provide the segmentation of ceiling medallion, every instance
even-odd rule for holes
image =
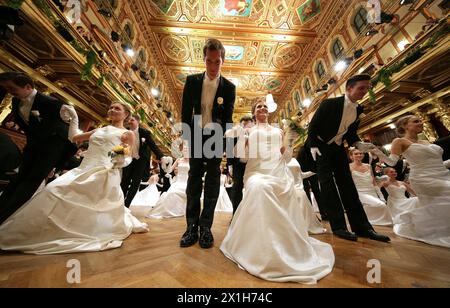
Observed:
[[[189,57],[189,49],[187,44],[182,38],[175,36],[166,36],[162,38],[161,42],[161,46],[164,53],[171,59],[175,61],[182,61],[182,62],[186,61]]]

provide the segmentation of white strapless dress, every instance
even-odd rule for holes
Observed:
[[[369,170],[365,172],[361,172],[354,170],[351,171],[354,183],[358,192],[359,198],[362,204],[370,223],[373,225],[392,225],[392,221],[391,216],[385,202],[380,199],[373,184],[372,176]]]
[[[178,163],[178,173],[176,177],[176,181],[172,183],[168,191],[163,193],[153,208],[147,213],[146,217],[159,219],[164,218],[180,217],[185,215],[186,211],[187,198],[186,191],[188,177],[189,167],[189,162],[182,162],[182,161]]]
[[[309,216],[306,212],[304,202],[297,192],[293,177],[279,151],[282,142],[280,129],[272,128],[269,132],[264,129],[253,129],[249,136],[250,152],[252,156],[252,147],[258,147],[257,158],[249,158],[244,177],[244,181],[246,189],[243,199],[238,208],[220,248],[224,255],[251,274],[266,280],[280,282],[290,282],[315,283],[331,272],[335,261],[334,254],[331,246],[308,236]]]
[[[222,174],[221,176],[220,185],[220,190],[218,198],[215,209],[215,211],[220,212],[233,212],[232,202],[231,201],[225,187],[225,183],[227,178],[226,175]],[[202,196],[203,198],[203,193]]]
[[[388,199],[387,206],[391,214],[392,219],[394,224],[399,224],[403,223],[401,218],[401,214],[405,213],[412,210],[418,206],[419,206],[418,199],[417,197],[413,197],[407,198],[405,194],[406,190],[405,186],[401,184],[400,186],[392,185],[387,186],[386,189],[389,195]]]
[[[123,240],[133,232],[145,232],[149,230],[147,224],[139,222],[124,205],[124,197],[120,186],[121,178],[121,169],[113,169],[108,152],[115,146],[121,144],[121,135],[126,131],[112,126],[107,126],[96,130],[91,136],[89,142],[89,148],[80,166],[66,173],[53,181],[26,203],[0,226],[0,249],[5,250],[22,251],[26,253],[41,254],[70,253],[75,252],[98,251],[120,247]]]
[[[402,223],[394,226],[394,231],[397,235],[411,239],[425,242],[429,244],[446,247],[450,247],[450,171],[444,167],[442,157],[443,149],[437,145],[431,144],[421,144],[413,143],[403,154],[410,166],[410,174],[409,178],[412,188],[418,196],[420,205],[409,211],[400,215]]]

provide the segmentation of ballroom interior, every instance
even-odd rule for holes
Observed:
[[[21,71],[32,77],[38,90],[73,106],[78,114],[80,131],[85,132],[108,124],[107,111],[112,101],[128,102],[141,117],[141,125],[150,131],[155,142],[165,155],[169,155],[179,132],[173,126],[181,121],[183,89],[188,75],[204,72],[203,45],[208,38],[217,38],[223,43],[226,53],[221,73],[237,86],[233,117],[235,125],[243,116],[251,115],[252,104],[261,96],[272,106],[269,122],[282,127],[286,124],[297,133],[291,143],[295,154],[306,142],[308,125],[323,100],[344,95],[346,79],[357,74],[370,74],[372,89],[359,103],[364,109],[358,131],[360,139],[379,144],[388,152],[396,135],[395,121],[411,113],[423,121],[422,139],[432,143],[450,136],[450,57],[449,24],[450,0],[381,0],[381,22],[368,21],[369,8],[366,0],[83,0],[70,7],[60,0],[0,0],[0,72]],[[185,227],[185,218],[162,220],[145,218],[151,228],[149,233],[133,235],[119,249],[97,252],[38,256],[0,251],[0,287],[76,287],[265,288],[306,287],[296,283],[275,283],[253,277],[225,258],[218,248],[226,233],[231,217],[228,213],[217,213],[213,227],[216,245],[210,250],[180,248],[177,242]],[[336,258],[333,272],[314,287],[390,288],[450,287],[450,250],[394,236],[391,226],[376,226],[376,230],[391,236],[391,244],[362,240],[354,243],[337,239],[330,233],[313,236],[332,245]],[[13,96],[5,94],[0,103],[0,132],[10,137],[21,151],[28,140],[11,117]],[[82,264],[81,283],[69,283],[66,278],[71,258]],[[382,279],[375,284],[366,278],[371,268],[369,260],[380,260]],[[8,185],[8,176],[0,179],[0,188]],[[450,153],[446,152],[443,160],[449,159]]]

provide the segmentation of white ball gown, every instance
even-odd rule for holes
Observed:
[[[394,225],[395,230],[395,224],[399,224],[403,223],[401,216],[404,213],[408,212],[412,210],[419,205],[418,202],[419,201],[417,197],[413,197],[407,198],[405,194],[406,188],[404,185],[399,183],[399,186],[395,185],[390,185],[386,187],[386,191],[387,191],[389,195],[387,205],[392,217]]]
[[[275,127],[270,130],[255,128],[250,133],[249,138],[250,150],[254,144],[258,146],[258,154],[255,159],[251,154],[247,164],[244,179],[246,191],[220,248],[224,255],[251,274],[266,280],[280,282],[290,282],[315,283],[331,272],[334,264],[334,254],[331,246],[308,236],[308,218],[303,208],[304,201],[299,196],[294,185],[294,179],[279,151],[282,142],[281,131]]]
[[[121,144],[121,136],[126,130],[110,126],[106,126],[95,131],[91,136],[89,142],[89,148],[80,166],[66,173],[53,181],[26,203],[0,226],[0,248],[3,250],[22,251],[26,253],[41,254],[70,253],[75,252],[98,251],[120,247],[123,240],[133,232],[145,232],[149,230],[147,224],[139,222],[124,205],[124,197],[120,186],[121,178],[121,170],[113,168],[108,152],[115,146]]]
[[[130,205],[130,209],[133,214],[138,216],[142,216],[147,214],[156,204],[160,197],[160,193],[157,188],[156,184],[158,181],[159,175],[153,175],[149,181],[149,185],[144,189],[138,192],[133,199]]]
[[[409,147],[403,154],[410,166],[410,174],[409,178],[412,188],[417,195],[420,205],[409,211],[400,215],[402,223],[395,225],[394,232],[400,236],[434,245],[446,247],[450,247],[450,171],[444,167],[442,157],[443,149],[437,145],[431,144],[423,144],[413,143]]]
[[[225,183],[227,179],[227,175],[221,174],[220,186],[220,190],[218,198],[215,209],[215,211],[220,212],[233,212],[233,210],[232,203],[226,190]],[[203,199],[203,193],[202,195],[202,201]]]
[[[173,182],[167,192],[166,192],[161,195],[154,208],[147,213],[146,217],[155,218],[163,218],[180,217],[185,215],[186,211],[186,205],[187,201],[186,190],[188,177],[189,167],[189,161],[180,160],[178,163],[178,173],[176,177],[176,181]]]
[[[369,221],[373,225],[379,225],[383,226],[388,225],[392,225],[392,219],[388,209],[385,202],[381,200],[377,194],[375,186],[373,184],[373,179],[370,171],[371,169],[370,165],[366,165],[369,169],[365,172],[360,172],[355,170],[351,170],[353,180],[355,185],[358,192],[359,198],[363,206],[365,212]]]
[[[307,197],[305,190],[304,190],[302,174],[301,168],[299,162],[293,157],[287,165],[293,176],[295,185],[296,191],[301,202],[299,206],[304,212],[304,216],[309,218],[308,221],[308,229],[309,233],[314,234],[321,234],[326,232],[326,230],[322,225],[315,214],[314,209],[311,203]]]

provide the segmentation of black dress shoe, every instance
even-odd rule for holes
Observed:
[[[357,235],[358,236],[367,238],[378,241],[385,242],[390,242],[390,238],[387,236],[378,234],[373,230],[366,230],[368,231],[358,232],[356,233]]]
[[[198,227],[196,226],[189,226],[186,231],[183,235],[180,241],[180,247],[189,247],[193,245],[197,242],[199,237],[198,234]]]
[[[337,230],[333,231],[333,234],[338,237],[344,239],[352,241],[357,241],[357,235],[354,233],[347,230]]]
[[[213,246],[214,240],[214,239],[209,227],[202,227],[201,225],[200,229],[200,233],[199,244],[201,248],[210,248]]]

